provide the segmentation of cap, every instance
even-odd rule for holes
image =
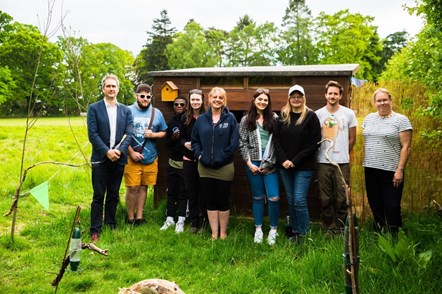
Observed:
[[[297,91],[301,93],[302,95],[306,95],[305,94],[304,88],[299,85],[295,85],[291,87],[288,92],[288,94],[290,97],[292,93],[293,95],[293,92]]]

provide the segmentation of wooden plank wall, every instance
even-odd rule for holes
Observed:
[[[325,105],[325,100],[324,96],[326,83],[330,80],[335,80],[344,86],[344,96],[340,103],[348,106],[349,98],[347,97],[350,84],[348,76],[337,76],[331,78],[327,76],[307,76],[305,77],[293,77],[293,84],[298,84],[304,87],[306,94],[307,106],[315,110]],[[173,107],[172,102],[161,102],[161,87],[167,81],[171,80],[179,87],[179,95],[184,95],[187,99],[189,90],[196,88],[203,88],[206,100],[210,89],[200,85],[198,77],[161,77],[155,78],[153,91],[154,97],[154,106],[161,110],[167,122],[173,115]],[[251,194],[245,171],[245,165],[237,151],[235,158],[235,177],[232,186],[232,212],[247,216],[251,216]],[[240,118],[249,109],[251,98],[256,88],[251,89],[225,88],[228,99],[228,107]],[[169,154],[168,150],[164,143],[164,140],[158,140],[159,168],[157,184],[154,191],[154,202],[156,206],[160,200],[166,198],[167,178],[166,170]],[[279,112],[282,107],[286,104],[288,95],[288,89],[290,86],[278,88],[270,88],[270,94],[272,99],[273,111]],[[308,201],[309,211],[312,218],[317,220],[320,216],[320,207],[317,195],[317,187],[313,179],[309,192]],[[287,214],[287,204],[282,183],[280,183],[281,200],[281,218]]]

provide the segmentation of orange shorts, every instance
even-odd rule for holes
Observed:
[[[128,156],[128,163],[125,167],[124,172],[124,178],[125,186],[131,187],[134,186],[144,186],[155,185],[157,180],[158,168],[158,157],[152,163],[148,164],[144,164],[138,163],[134,161]]]

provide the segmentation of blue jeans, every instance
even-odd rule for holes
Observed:
[[[306,235],[310,230],[308,209],[307,204],[307,195],[311,179],[313,174],[313,170],[297,170],[291,169],[287,170],[281,167],[279,170],[285,190],[289,207],[289,213],[291,221],[292,230],[296,234]]]
[[[250,185],[252,192],[252,208],[254,220],[256,226],[261,226],[263,222],[264,208],[265,199],[267,196],[268,202],[268,213],[271,227],[275,228],[278,226],[279,214],[279,179],[277,171],[273,173],[262,175],[264,174],[252,174],[248,168],[246,168],[247,175]],[[260,161],[252,161],[253,164],[258,166],[260,165]]]

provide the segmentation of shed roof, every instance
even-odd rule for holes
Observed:
[[[327,64],[323,65],[306,65],[284,66],[258,66],[236,67],[218,67],[196,68],[158,71],[152,71],[148,73],[148,76],[155,77],[178,77],[219,76],[267,76],[269,75],[276,76],[335,76],[340,75],[353,76],[359,68],[359,64]]]

